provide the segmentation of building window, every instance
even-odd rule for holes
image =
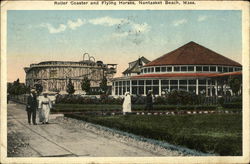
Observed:
[[[167,72],[172,72],[172,67],[167,67]]]
[[[187,85],[187,80],[179,80],[179,84],[182,85]]]
[[[154,72],[154,68],[152,66],[151,71],[152,72]]]
[[[147,68],[145,68],[144,71],[144,73],[147,73]]]
[[[144,86],[139,86],[139,93],[140,95],[144,94]]]
[[[169,85],[169,80],[162,80],[161,83],[163,85]]]
[[[150,80],[146,80],[146,85],[152,85],[152,81]]]
[[[156,72],[160,72],[160,67],[156,67],[155,70]]]
[[[151,69],[149,68],[147,68],[148,73],[152,72],[151,71]]]
[[[204,72],[208,72],[209,71],[209,67],[207,66],[203,66],[203,70]]]
[[[176,66],[175,65],[174,70],[175,72],[179,72],[180,71],[180,67]]]
[[[196,72],[202,72],[202,66],[196,66]]]
[[[182,72],[186,72],[187,71],[187,67],[185,66],[181,66],[181,70]]]
[[[159,85],[159,80],[153,80],[153,85]]]
[[[223,72],[228,72],[228,67],[223,67]]]
[[[158,95],[159,93],[159,87],[158,86],[154,86],[153,89],[153,93],[154,95]]]
[[[222,67],[218,67],[218,72],[222,72]]]
[[[132,94],[137,94],[137,88],[138,87],[134,86],[132,88]]]
[[[161,67],[161,72],[166,72],[166,67]]]
[[[206,80],[199,80],[199,85],[206,85]]]
[[[216,67],[214,66],[210,66],[210,72],[216,72]]]
[[[170,84],[173,85],[178,85],[178,80],[170,80]]]
[[[229,67],[229,72],[233,72],[233,67]]]
[[[144,80],[139,80],[139,85],[144,85]]]
[[[243,69],[240,67],[235,67],[235,71],[239,71]]]
[[[137,85],[137,80],[132,80],[132,85]]]
[[[188,71],[191,71],[189,72],[194,71],[194,66],[188,66]]]
[[[196,85],[196,80],[188,80],[188,84],[191,85]]]

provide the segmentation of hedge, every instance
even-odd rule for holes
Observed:
[[[110,104],[55,104],[54,107],[53,112],[77,112],[96,111],[122,111],[122,105]],[[170,111],[191,110],[216,110],[217,108],[217,106],[213,105],[154,105],[152,110],[150,111]],[[132,105],[132,111],[144,111],[145,109],[145,105]]]

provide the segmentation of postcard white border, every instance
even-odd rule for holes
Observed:
[[[249,109],[249,96],[250,92],[249,87],[249,18],[249,3],[241,1],[195,1],[196,5],[133,5],[100,6],[80,5],[74,6],[70,5],[64,6],[58,5],[54,6],[54,1],[6,1],[1,3],[1,91],[1,140],[1,163],[34,163],[34,161],[37,163],[92,163],[90,162],[99,163],[249,163],[249,144],[249,130],[250,124],[249,120],[250,116]],[[243,88],[244,86],[243,95],[244,98],[243,103],[244,104],[243,111],[243,156],[230,156],[222,157],[224,156],[212,157],[63,157],[59,158],[55,157],[47,158],[7,158],[7,116],[6,93],[7,89],[7,58],[6,53],[7,45],[6,40],[7,42],[7,10],[146,10],[144,9],[155,10],[242,10],[242,54],[243,76]]]

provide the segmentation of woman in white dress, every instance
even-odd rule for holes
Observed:
[[[47,97],[47,93],[43,93],[43,97],[42,95],[41,98],[39,100],[39,105],[38,107],[41,111],[40,122],[42,122],[42,124],[46,124],[44,123],[48,124],[49,118],[50,110],[52,107],[51,100]]]
[[[130,113],[131,111],[131,96],[129,92],[126,92],[125,95],[123,105],[123,114]]]

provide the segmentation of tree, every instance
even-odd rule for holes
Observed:
[[[27,87],[24,85],[26,84],[20,83],[19,78],[18,79],[11,84],[12,83],[8,83],[7,88],[7,92],[12,95],[19,95],[27,93]]]
[[[107,83],[107,79],[108,78],[104,77],[101,82],[100,84],[100,88],[102,92],[106,93],[108,89]]]
[[[91,87],[90,81],[87,76],[83,78],[85,79],[82,80],[81,86],[82,90],[86,92],[86,94],[89,94],[90,90],[90,85]]]
[[[239,78],[233,77],[234,78],[230,78],[229,81],[229,85],[232,90],[232,92],[236,95],[238,95],[239,89],[240,91],[241,84],[241,80]]]
[[[66,90],[69,95],[70,93],[70,95],[74,93],[75,91],[74,86],[70,78],[69,81],[67,85],[67,90]]]
[[[39,96],[40,94],[40,92],[41,94],[43,90],[43,86],[40,84],[35,84],[35,89]]]

